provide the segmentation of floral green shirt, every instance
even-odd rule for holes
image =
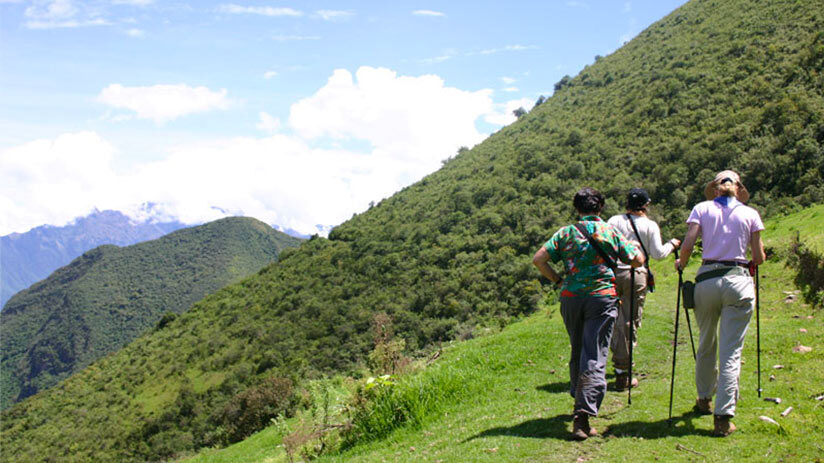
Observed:
[[[561,296],[616,296],[614,273],[587,240],[573,224],[560,228],[544,245],[553,263],[563,261],[566,271]],[[617,258],[627,264],[639,253],[638,249],[617,230],[597,216],[587,216],[580,219],[593,238],[607,255],[613,259]]]

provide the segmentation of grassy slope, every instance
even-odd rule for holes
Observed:
[[[757,398],[755,317],[746,339],[741,380],[741,397],[735,422],[741,431],[726,439],[709,438],[713,418],[691,415],[694,394],[693,363],[683,311],[679,330],[673,427],[667,426],[675,299],[677,276],[669,259],[654,264],[660,289],[649,296],[636,355],[636,368],[642,379],[628,407],[626,393],[608,392],[595,425],[605,436],[574,444],[569,442],[572,400],[567,393],[568,340],[556,304],[498,333],[450,346],[434,366],[403,379],[404,383],[422,382],[420,378],[459,377],[465,386],[455,399],[432,405],[438,411],[425,418],[421,426],[405,426],[384,439],[362,444],[342,453],[321,458],[319,462],[390,461],[396,462],[441,461],[654,461],[742,461],[821,461],[822,450],[819,438],[824,432],[824,403],[813,398],[824,394],[824,329],[820,313],[801,303],[786,304],[784,291],[791,290],[792,273],[780,259],[772,259],[761,267],[761,328],[763,397],[782,397],[780,406]],[[286,462],[278,428],[272,427],[222,451],[204,451],[186,463]],[[808,240],[824,239],[824,206],[817,206],[767,223],[766,246],[780,248],[798,228],[809,231]],[[793,353],[791,348],[798,343],[814,347],[810,354]],[[757,419],[763,414],[781,422],[782,430]],[[778,416],[789,405],[794,409],[786,418]],[[691,278],[697,265],[691,265],[684,275]]]
[[[699,198],[703,183],[724,167],[741,169],[754,201],[768,215],[789,207],[823,200],[824,146],[824,38],[816,0],[693,0],[609,56],[597,61],[558,89],[551,99],[477,146],[445,163],[444,168],[334,229],[327,239],[310,240],[254,276],[207,297],[164,329],[145,337],[66,381],[63,386],[16,405],[2,415],[3,449],[16,458],[113,461],[161,459],[204,446],[221,445],[219,413],[230,401],[268,375],[301,377],[359,370],[372,346],[371,321],[376,312],[388,312],[411,350],[462,336],[483,324],[504,325],[533,310],[544,291],[530,263],[531,252],[559,225],[570,219],[569,198],[583,184],[595,185],[609,196],[607,214],[619,211],[618,202],[631,184],[649,187],[667,235],[682,226],[681,211]]]

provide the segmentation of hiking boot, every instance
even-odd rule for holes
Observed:
[[[728,415],[714,415],[714,428],[713,435],[717,437],[726,437],[735,432],[737,428],[735,426],[731,421],[732,416]]]
[[[708,415],[712,414],[711,405],[711,398],[697,398],[695,405],[693,409],[697,414],[702,415]]]
[[[579,413],[574,415],[572,436],[575,440],[579,440],[581,441],[598,434],[596,429],[591,427],[589,423],[589,415],[585,413]]]
[[[625,390],[630,387],[630,381],[628,373],[617,373],[615,379],[614,386],[614,390],[619,392]],[[638,382],[637,378],[632,378],[631,383],[632,388],[638,387]]]

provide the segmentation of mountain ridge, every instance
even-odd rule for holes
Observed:
[[[328,239],[314,237],[251,277],[208,296],[165,327],[136,340],[119,353],[103,359],[51,390],[25,401],[3,413],[2,436],[11,453],[19,458],[67,455],[73,460],[138,461],[168,459],[198,448],[224,445],[232,441],[225,431],[227,412],[255,393],[267,378],[305,379],[333,373],[362,375],[374,344],[373,317],[385,312],[410,352],[471,335],[478,327],[510,324],[553,297],[531,264],[531,254],[561,225],[574,219],[571,196],[582,185],[597,187],[608,197],[604,217],[623,211],[620,203],[630,186],[645,186],[653,198],[652,216],[666,235],[683,235],[686,210],[703,198],[703,187],[720,169],[737,169],[752,194],[751,204],[767,217],[822,200],[824,165],[824,81],[824,24],[814,1],[693,0],[653,25],[621,49],[557,84],[554,96],[472,149],[462,152],[437,171],[330,231]],[[108,405],[91,410],[96,402]]]
[[[112,245],[104,245],[86,252],[68,265],[57,270],[48,278],[15,295],[0,316],[0,322],[4,332],[2,343],[2,406],[7,406],[10,400],[19,400],[53,384],[105,354],[114,351],[159,321],[165,314],[182,312],[203,296],[274,261],[282,250],[297,244],[299,240],[276,231],[262,222],[248,218],[228,218],[199,226],[176,231],[157,239],[122,248]]]
[[[42,225],[23,233],[13,233],[0,237],[0,311],[14,294],[47,277],[55,270],[67,264],[87,251],[103,244],[111,244],[125,246],[157,238],[171,232],[188,226],[178,221],[137,221],[118,211],[111,210],[95,211],[88,215],[77,218],[65,226]]]

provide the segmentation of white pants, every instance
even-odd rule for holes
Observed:
[[[753,280],[746,268],[736,267],[723,277],[708,279],[697,284],[695,290],[695,314],[700,332],[699,346],[696,355],[696,385],[699,398],[709,399],[717,391],[714,410],[715,415],[734,415],[739,392],[739,378],[741,366],[741,354],[746,333],[755,305],[755,298]],[[701,266],[697,274],[723,267],[720,263]]]

